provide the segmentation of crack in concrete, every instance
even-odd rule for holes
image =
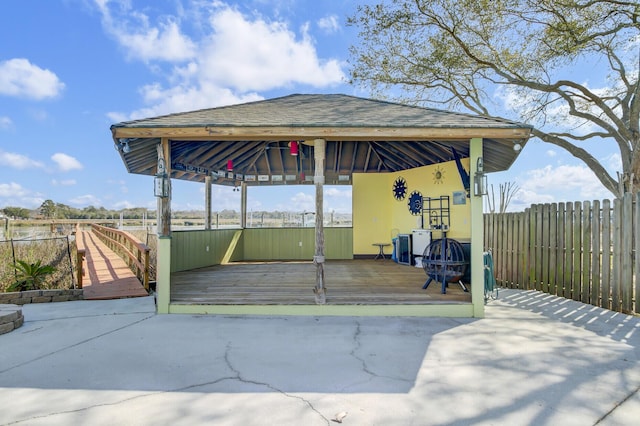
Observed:
[[[223,377],[207,382],[190,385],[184,387],[173,389],[153,392],[137,395],[117,401],[106,403],[96,404],[76,409],[50,413],[43,415],[13,421],[9,423],[4,423],[3,426],[7,425],[12,425],[55,416],[60,415],[78,413],[88,411],[95,408],[108,407],[112,407],[139,399],[148,397],[177,392],[182,392],[205,386],[213,385],[228,380],[236,380],[236,377],[231,376],[229,377]]]
[[[302,402],[325,421],[327,425],[330,425],[330,420],[314,407],[312,402],[300,396],[290,394],[268,383],[244,378],[241,372],[234,367],[230,359],[231,346],[228,342],[224,356],[224,360],[227,367],[233,374],[229,376],[221,377],[214,380],[173,389],[153,392],[137,395],[117,401],[92,405],[71,410],[60,411],[13,421],[2,425],[13,425],[56,416],[61,415],[85,412],[95,408],[107,407],[111,407],[123,404],[140,399],[169,393],[182,392],[195,389],[201,387],[213,385],[229,380],[235,380],[243,383],[263,386],[286,397],[298,400]],[[66,350],[74,348],[91,341],[127,328],[135,325],[147,320],[155,315],[155,314],[118,328],[84,340],[74,344],[43,355],[22,363],[0,371],[1,374]]]
[[[75,348],[84,344],[100,338],[114,333],[133,326],[141,323],[155,316],[157,314],[153,314],[133,322],[117,328],[83,340],[68,346],[58,349],[23,362],[2,370],[0,370],[0,374],[16,369],[59,353]]]
[[[132,312],[120,313],[116,312],[108,314],[83,315],[61,317],[57,317],[45,318],[37,319],[25,320],[25,323],[49,322],[51,321],[75,319],[86,318],[91,318],[109,316],[124,316],[146,314],[155,314],[154,312],[146,311],[141,311],[137,312]]]
[[[361,325],[359,321],[355,321],[356,325],[356,330],[353,337],[354,346],[350,353],[350,355],[361,363],[362,367],[362,371],[366,373],[372,377],[363,383],[368,382],[374,378],[382,378],[411,383],[412,381],[408,379],[401,377],[397,377],[379,374],[371,370],[367,364],[366,360],[360,356],[358,356],[356,352],[360,350],[362,346],[360,339],[362,333],[361,329]]]
[[[632,391],[624,398],[620,401],[615,404],[613,408],[606,413],[595,422],[594,425],[595,426],[602,423],[605,420],[616,410],[633,396],[639,392],[640,392],[640,386],[638,386]]]
[[[236,375],[235,379],[243,383],[250,384],[266,387],[288,398],[296,399],[301,401],[317,414],[330,426],[330,420],[317,410],[312,403],[312,402],[300,396],[290,394],[268,383],[251,380],[244,378],[241,372],[234,367],[229,357],[231,349],[231,346],[228,342],[224,357],[225,362],[228,368]]]

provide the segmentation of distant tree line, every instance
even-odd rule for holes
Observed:
[[[131,219],[142,219],[144,215],[148,210],[140,207],[115,210],[110,210],[103,207],[98,207],[90,206],[79,209],[60,203],[56,203],[51,200],[45,200],[40,207],[33,209],[29,209],[21,207],[7,206],[0,210],[6,217],[17,219],[36,219],[40,218],[49,219],[114,219],[119,218],[121,213],[124,213],[125,217]]]
[[[76,208],[60,203],[56,203],[51,200],[45,200],[40,207],[33,209],[29,209],[21,207],[8,206],[1,209],[0,210],[6,217],[17,219],[87,219],[91,220],[114,219],[118,219],[122,213],[125,219],[142,219],[145,214],[149,217],[155,215],[155,210],[151,210],[141,207],[129,208],[117,210],[112,210],[101,207],[90,206],[82,208]],[[300,214],[300,212],[270,211],[252,211],[253,220],[262,219],[279,219],[292,214]],[[189,211],[173,211],[171,215],[175,218],[180,219],[204,218],[204,211],[191,210]],[[239,219],[241,213],[234,210],[224,209],[224,210],[213,212],[214,216],[216,215],[221,219]]]

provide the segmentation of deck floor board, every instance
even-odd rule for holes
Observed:
[[[172,273],[171,303],[180,304],[244,305],[270,305],[315,304],[315,298],[312,290],[315,285],[316,269],[312,262],[238,262],[176,273]],[[446,304],[471,303],[471,294],[463,291],[457,283],[450,283],[446,294],[441,294],[441,283],[432,282],[426,290],[421,289],[428,278],[422,269],[398,264],[390,260],[329,260],[325,265],[325,285],[327,289],[327,304],[377,305],[384,304]]]
[[[76,238],[82,238],[86,249],[85,260],[85,269],[86,273],[83,277],[83,291],[84,299],[91,300],[98,300],[148,296],[147,292],[125,261],[110,249],[91,231],[81,231],[80,235],[76,235]]]

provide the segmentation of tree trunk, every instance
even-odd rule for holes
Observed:
[[[323,216],[323,195],[324,173],[325,149],[325,140],[321,139],[315,139],[314,144],[315,174],[314,179],[316,195],[315,217],[315,242],[314,263],[316,266],[316,285],[313,290],[315,294],[315,298],[316,304],[326,304],[326,290],[324,280],[324,264],[325,260],[324,253],[324,239]]]

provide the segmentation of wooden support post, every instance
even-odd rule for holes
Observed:
[[[170,144],[167,138],[162,138],[162,142],[157,146],[158,156],[158,168],[164,167],[165,172],[167,175],[169,192],[167,197],[158,197],[157,202],[157,233],[159,237],[169,237],[171,232],[171,181],[170,183],[171,169]]]
[[[83,286],[84,264],[84,262],[86,254],[86,250],[84,249],[77,249],[77,288],[82,290]]]
[[[471,291],[473,310],[473,316],[477,318],[484,318],[484,266],[483,257],[484,237],[482,223],[483,223],[482,196],[471,195],[470,200],[471,228]],[[477,158],[483,156],[483,140],[480,138],[472,138],[470,141],[470,175],[472,179],[471,188],[475,188],[475,174],[477,170]]]
[[[316,304],[326,304],[326,289],[324,279],[324,264],[325,260],[324,253],[324,239],[323,216],[323,187],[325,179],[324,172],[326,141],[323,139],[316,139],[314,142],[314,148],[315,170],[314,180],[316,196],[315,215],[315,242],[314,263],[316,266],[316,285],[314,289]]]
[[[211,230],[212,214],[212,203],[211,199],[212,191],[212,177],[208,174],[205,178],[205,230]]]
[[[161,142],[158,146],[158,166],[162,165],[165,169],[168,180],[168,197],[159,197],[157,203],[157,231],[158,237],[156,275],[156,304],[158,313],[169,313],[170,296],[171,248],[171,184],[170,180],[171,172],[171,156],[170,143],[167,138],[162,138]]]
[[[241,228],[244,229],[246,228],[247,216],[247,186],[243,181],[241,184]]]

